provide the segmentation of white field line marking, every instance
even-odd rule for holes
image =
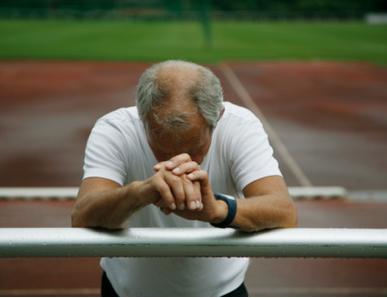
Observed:
[[[234,90],[241,100],[250,110],[254,112],[264,125],[265,129],[278,153],[297,179],[301,186],[308,187],[312,186],[312,184],[303,171],[291,155],[281,140],[259,108],[254,102],[246,89],[242,84],[231,68],[225,64],[221,64],[220,68],[223,73]]]

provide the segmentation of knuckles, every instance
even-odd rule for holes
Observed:
[[[176,156],[168,161],[161,162],[156,165],[160,168],[154,174],[152,178],[152,183],[155,189],[159,194],[161,199],[164,203],[159,202],[160,208],[164,208],[163,212],[167,214],[174,212],[167,207],[165,207],[175,202],[179,207],[185,200],[187,205],[191,201],[202,201],[202,196],[201,181],[208,179],[208,173],[200,168],[200,166],[197,162],[193,161],[188,153],[183,153],[177,156]],[[181,169],[181,173],[175,174],[172,169],[168,169],[165,164],[172,160],[175,164],[175,168],[178,167]],[[203,212],[203,203],[198,210]],[[190,175],[193,174],[195,178],[188,178],[187,175]],[[199,216],[199,213],[194,216]]]
[[[195,169],[199,169],[200,167],[198,163],[194,161],[191,162],[193,168]]]
[[[191,161],[191,156],[187,153],[182,153],[180,156],[180,158],[186,161]]]
[[[180,178],[175,176],[171,176],[169,177],[168,178],[168,182],[172,184],[172,186],[178,187],[182,182]]]

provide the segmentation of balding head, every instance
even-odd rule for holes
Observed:
[[[140,117],[146,123],[148,116],[159,108],[167,107],[171,112],[175,109],[180,109],[186,104],[195,106],[197,110],[204,118],[210,127],[215,127],[223,107],[223,92],[218,78],[208,69],[202,66],[189,62],[172,60],[156,64],[147,69],[140,78],[137,90],[137,95],[136,102]]]
[[[193,63],[182,61],[166,61],[152,66],[145,71],[140,79],[137,91],[137,106],[139,114],[147,130],[149,141],[153,149],[162,144],[159,149],[155,149],[155,153],[160,152],[164,147],[171,147],[166,150],[173,154],[172,147],[181,149],[182,151],[175,150],[177,154],[182,152],[195,151],[203,139],[207,138],[219,119],[223,106],[223,98],[222,89],[219,80],[209,69]],[[163,154],[163,158],[169,154]],[[204,148],[206,144],[200,147]]]
[[[160,89],[167,91],[170,96],[173,97],[177,96],[182,97],[186,97],[190,95],[189,93],[200,80],[201,73],[199,72],[200,66],[192,63],[180,61],[168,61],[160,64],[156,74],[156,80],[158,84]]]
[[[176,132],[190,128],[192,124],[190,120],[201,115],[200,114],[197,105],[193,99],[193,95],[200,79],[201,74],[200,73],[197,65],[186,62],[172,62],[168,62],[161,65],[156,74],[156,81],[157,87],[162,95],[160,99],[152,105],[152,112],[147,115],[146,122],[155,121],[161,126],[167,130],[176,130]]]

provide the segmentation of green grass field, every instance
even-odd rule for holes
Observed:
[[[174,58],[185,59],[200,62],[217,62],[227,60],[324,60],[349,61],[367,61],[379,64],[387,64],[387,25],[372,26],[361,23],[346,23],[300,22],[284,23],[232,22],[213,22],[213,44],[211,49],[205,49],[200,23],[191,22],[148,22],[114,21],[18,20],[0,20],[0,59],[51,59],[96,60],[154,61]]]

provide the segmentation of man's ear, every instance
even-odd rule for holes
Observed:
[[[223,115],[225,110],[225,109],[224,105],[219,115],[218,122]]]

